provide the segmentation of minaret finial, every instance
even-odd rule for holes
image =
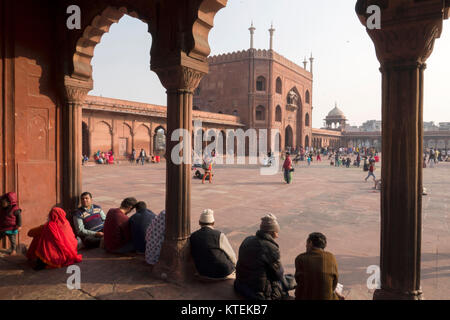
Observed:
[[[311,55],[309,61],[310,59],[310,72],[312,75],[313,71],[313,63],[314,59],[311,51]]]
[[[272,50],[273,50],[273,35],[275,31],[275,29],[273,27],[273,23],[272,21],[271,28],[268,30],[270,34],[270,44],[269,49]]]
[[[250,49],[253,49],[254,47],[254,32],[256,29],[253,24],[253,20],[252,19],[251,26],[249,29],[250,33]]]
[[[303,63],[304,65],[304,69],[306,70],[308,62],[306,58],[306,57],[305,55]]]

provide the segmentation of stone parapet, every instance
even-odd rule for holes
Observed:
[[[92,96],[87,96],[83,108],[85,110],[90,110],[141,115],[166,119],[167,117],[167,107],[158,105],[149,104],[130,101]],[[238,127],[244,127],[238,116],[230,115],[194,110],[192,114],[193,116],[193,120],[199,120],[204,123],[208,123],[222,125],[226,125]]]

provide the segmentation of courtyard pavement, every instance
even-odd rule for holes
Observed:
[[[279,240],[282,260],[286,273],[295,273],[294,257],[305,251],[305,242],[309,233],[317,231],[324,233],[328,240],[327,250],[336,255],[339,271],[339,282],[344,285],[344,294],[351,300],[372,299],[373,291],[367,288],[367,267],[379,264],[380,221],[380,192],[373,189],[373,181],[364,182],[365,172],[357,168],[330,167],[328,161],[307,166],[303,163],[297,165],[292,185],[283,184],[282,174],[262,176],[257,165],[215,166],[213,184],[202,184],[200,180],[192,179],[191,231],[198,230],[198,217],[204,208],[214,209],[217,228],[226,234],[236,252],[244,238],[255,233],[258,229],[261,217],[268,212],[274,213],[278,218],[281,229]],[[0,258],[0,299],[235,299],[231,281],[215,284],[191,283],[187,284],[167,282],[152,277],[142,256],[123,257],[106,254],[100,249],[80,252],[85,256],[81,266],[81,290],[68,290],[66,286],[66,269],[35,272],[27,266],[23,256]],[[437,167],[424,169],[424,184],[429,194],[423,198],[423,223],[421,285],[426,299],[450,299],[450,234],[449,230],[450,178],[450,163],[440,163]],[[122,199],[129,196],[145,201],[150,209],[158,213],[164,208],[165,196],[165,163],[140,165],[88,165],[83,168],[83,190],[93,193],[95,203],[101,205],[106,213],[109,208],[118,207]],[[378,163],[375,175],[380,176],[380,168]]]

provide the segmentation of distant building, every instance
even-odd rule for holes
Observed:
[[[316,148],[329,147],[335,149],[335,147],[373,147],[381,151],[382,136],[381,138],[382,124],[381,120],[369,120],[363,123],[360,127],[345,125],[346,118],[343,112],[336,105],[328,114],[325,120],[326,124],[326,128],[320,129],[313,129],[313,139],[312,147]],[[424,131],[423,144],[424,149],[432,149],[450,150],[450,122],[440,122],[438,127],[434,122],[423,122]]]
[[[203,77],[194,95],[193,103],[194,109],[204,111],[238,116],[247,129],[267,129],[270,140],[272,130],[279,130],[278,139],[281,150],[298,147],[307,147],[311,145],[312,131],[312,108],[313,94],[312,90],[313,76],[313,57],[310,58],[310,69],[306,69],[308,63],[305,58],[303,67],[287,59],[273,50],[272,40],[274,29],[270,28],[270,50],[262,50],[253,48],[253,36],[255,28],[251,25],[250,30],[250,49],[208,57],[209,73]],[[268,141],[269,149],[272,142]]]
[[[381,131],[382,129],[382,124],[380,120],[369,120],[365,122],[364,122],[361,127],[361,131],[368,132],[372,132]]]
[[[424,131],[435,131],[439,130],[439,127],[435,125],[436,124],[432,121],[428,122],[423,122],[423,127]]]

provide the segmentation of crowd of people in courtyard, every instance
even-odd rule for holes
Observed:
[[[318,232],[310,233],[306,241],[306,250],[295,258],[295,274],[285,274],[281,259],[281,250],[276,240],[282,231],[275,215],[268,213],[262,217],[258,231],[243,240],[236,255],[226,235],[215,227],[214,211],[206,208],[199,216],[199,229],[190,235],[190,248],[196,271],[195,276],[202,281],[211,281],[234,280],[234,290],[246,300],[282,300],[286,299],[313,300],[332,300],[345,299],[338,283],[338,269],[336,260],[333,254],[325,250],[327,243],[326,236]],[[166,214],[164,210],[157,214],[148,208],[146,203],[131,197],[124,198],[118,208],[110,208],[106,215],[101,206],[94,203],[92,193],[84,192],[80,198],[80,207],[72,212],[66,213],[63,209],[56,207],[51,209],[44,223],[29,230],[27,236],[33,239],[25,255],[35,270],[64,267],[81,262],[83,258],[79,251],[84,249],[101,248],[112,254],[124,255],[133,253],[144,256],[147,263],[153,266],[158,262],[165,235]],[[360,167],[363,160],[363,170],[368,172],[365,182],[372,177],[376,189],[381,189],[381,179],[375,179],[375,164],[380,161],[378,151],[373,148],[341,148],[334,150],[311,148],[305,152],[301,150],[286,151],[283,166],[283,175],[286,183],[291,184],[295,163],[299,161],[322,161],[322,157],[327,158],[334,167],[351,166]],[[0,220],[0,240],[7,237],[11,245],[8,253],[12,255],[17,253],[17,238],[22,226],[22,213],[15,192],[9,192],[1,197]],[[212,166],[216,155],[214,151],[203,159],[201,165],[193,164],[193,170],[197,169],[195,175],[204,183],[207,179],[212,183]],[[448,161],[448,156],[437,150],[430,149],[424,153],[424,167],[428,166],[432,167],[442,161]],[[114,161],[112,151],[104,154],[99,151],[95,157]],[[146,155],[143,149],[137,158],[133,149],[133,162],[142,163]],[[271,159],[274,155],[269,152],[266,158]],[[289,294],[295,289],[294,298]],[[200,174],[199,168],[203,168],[204,174]]]
[[[139,164],[143,165],[147,162],[150,163],[160,163],[162,158],[158,155],[150,155],[148,156],[145,150],[141,149],[139,153],[133,148],[131,153],[127,156],[130,163],[135,164]],[[94,163],[99,164],[114,164],[115,162],[114,153],[111,149],[107,152],[101,152],[99,149],[93,156]],[[88,155],[84,154],[82,157],[82,163],[83,165],[90,161]]]
[[[242,242],[236,255],[226,235],[215,228],[214,210],[206,209],[199,216],[199,229],[190,235],[190,248],[196,271],[194,276],[203,281],[210,281],[234,280],[234,290],[246,300],[277,300],[294,299],[288,292],[295,290],[295,299],[322,300],[344,299],[338,287],[338,272],[336,260],[332,253],[325,251],[327,243],[325,235],[316,232],[309,235],[306,242],[306,251],[295,258],[295,275],[285,274],[281,259],[280,247],[276,241],[281,231],[280,226],[275,215],[268,213],[262,217],[259,229],[255,235],[250,235]],[[31,229],[27,234],[32,240],[26,255],[33,268],[37,270],[66,267],[81,262],[83,258],[79,250],[100,247],[110,253],[122,255],[131,253],[145,255],[145,261],[151,266],[158,262],[165,233],[165,211],[156,214],[147,208],[147,204],[132,197],[125,198],[118,208],[111,208],[106,215],[101,207],[93,202],[92,193],[84,192],[80,198],[80,208],[68,214],[61,208],[55,207],[51,209],[45,222]],[[0,234],[2,238],[7,236],[11,243],[11,254],[15,254],[16,246],[15,238],[21,227],[21,210],[18,205],[15,193],[11,192],[1,196],[0,227]]]

